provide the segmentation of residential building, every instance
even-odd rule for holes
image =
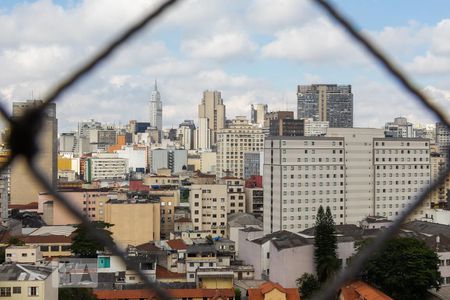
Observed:
[[[150,151],[148,146],[140,145],[134,145],[132,146],[124,146],[120,149],[115,151],[118,157],[126,160],[128,169],[127,172],[134,172],[145,173],[149,168],[149,151]]]
[[[251,288],[247,290],[248,300],[276,300],[280,299],[287,300],[300,300],[300,297],[298,288],[286,288],[277,283],[271,282],[267,282],[262,284],[257,288]]]
[[[261,128],[254,125],[250,124],[246,118],[238,116],[229,123],[228,128],[223,129],[218,132],[217,149],[217,162],[216,177],[221,178],[227,176],[231,176],[241,178],[244,176],[244,153],[247,152],[262,151],[264,144],[264,134]]]
[[[16,246],[12,245],[5,249],[5,262],[21,263],[30,264],[35,264],[42,260],[42,254],[38,246],[34,245]]]
[[[181,144],[184,149],[189,150],[195,149],[194,140],[195,129],[196,129],[195,125],[193,120],[186,120],[180,124],[178,129],[177,130],[177,134],[178,140],[180,140]]]
[[[108,229],[112,232],[112,236],[115,242],[123,246],[130,245],[139,245],[149,241],[160,240],[160,223],[161,219],[160,214],[160,204],[159,200],[149,199],[133,199],[129,200],[110,200],[104,205],[105,213],[105,222],[115,225]]]
[[[207,127],[210,131],[210,138],[209,138],[211,145],[215,146],[217,142],[217,132],[225,127],[225,122],[226,118],[225,107],[220,91],[204,91],[202,101],[198,108],[198,114],[199,120],[202,118],[206,118],[208,121],[208,127]]]
[[[314,226],[317,210],[320,205],[330,207],[336,224],[358,224],[361,219],[367,216],[379,215],[392,219],[422,191],[430,184],[430,159],[429,140],[412,138],[408,139],[384,138],[383,129],[361,129],[329,128],[327,135],[323,137],[268,137],[265,142],[264,187],[264,232],[268,233],[283,229],[295,231]],[[419,214],[427,204],[416,212]]]
[[[265,116],[268,112],[268,105],[266,104],[252,104],[251,107],[251,117],[250,121],[252,124],[256,124],[263,128],[264,125]]]
[[[149,119],[150,127],[155,127],[159,131],[163,130],[162,125],[162,109],[163,111],[160,93],[158,90],[156,81],[155,79],[154,89],[152,92],[150,101],[149,102]]]
[[[234,300],[235,292],[233,288],[225,289],[216,289],[196,288],[194,289],[168,289],[167,291],[171,299],[178,300],[184,300],[188,299],[197,300]],[[94,293],[99,300],[110,300],[133,299],[151,300],[157,298],[157,293],[153,290],[140,289],[136,290],[95,290]]]
[[[440,123],[436,123],[435,129],[436,133],[435,139],[436,138],[435,142],[439,152],[444,155],[445,158],[448,158],[448,153],[450,150],[450,129],[445,126],[444,124]]]
[[[89,129],[89,138],[90,148],[89,148],[91,152],[103,151],[107,151],[109,147],[117,143],[117,133],[116,129],[109,127],[104,128],[97,128]]]
[[[246,187],[245,190],[246,208],[246,212],[253,214],[256,218],[262,220],[263,216],[264,190],[262,187],[254,187],[250,188]]]
[[[57,179],[57,130],[56,107],[56,103],[49,103],[43,115],[42,123],[42,127],[36,139],[38,145],[39,151],[34,158],[35,167],[38,168],[48,181],[52,187],[56,187]],[[39,193],[46,191],[38,182],[29,169],[25,158],[18,156],[11,165],[11,173],[10,177],[11,181],[10,204],[27,204],[36,201]],[[36,108],[43,104],[43,100],[28,100],[25,102],[13,102],[12,118],[17,119],[25,115],[26,112]]]
[[[215,174],[216,170],[217,158],[217,153],[215,152],[201,152],[200,155],[200,162],[201,166],[200,171],[205,174]]]
[[[262,176],[263,170],[264,159],[263,157],[263,153],[262,151],[260,152],[245,152],[244,155],[244,179],[248,179],[252,176]]]
[[[233,213],[228,215],[227,230],[227,235],[231,241],[235,242],[235,246],[236,256],[238,255],[239,243],[239,230],[252,227],[251,228],[262,231],[263,224],[261,220],[256,219],[255,216],[249,213]]]
[[[387,137],[400,138],[410,138],[414,137],[413,130],[413,124],[407,121],[408,120],[404,117],[396,117],[393,122],[389,122],[385,123],[385,136]]]
[[[154,174],[159,170],[157,169],[166,168],[170,169],[173,173],[179,172],[187,168],[188,151],[183,149],[155,149],[151,151],[152,153],[152,165],[151,169]]]
[[[197,282],[197,270],[201,268],[217,268],[217,251],[214,245],[208,244],[200,244],[198,245],[194,244],[188,246],[186,252],[186,276],[188,282]]]
[[[298,106],[297,107],[297,119],[309,118],[313,118],[314,121],[328,121],[330,127],[337,128],[349,128],[353,127],[353,95],[351,89],[351,85],[321,84],[314,84],[310,85],[299,85],[297,91]]]
[[[381,291],[364,282],[359,280],[351,283],[345,286],[339,291],[337,300],[356,300],[354,299],[361,300],[394,300],[385,294]]]
[[[244,213],[246,208],[245,205],[246,204],[245,197],[245,189],[244,191],[245,180],[234,177],[224,177],[219,180],[219,183],[225,184],[227,187],[227,213]]]
[[[191,185],[190,187],[189,200],[191,213],[191,217],[194,228],[195,231],[202,230],[208,231],[212,234],[222,235],[226,234],[227,217],[228,207],[228,188],[226,184],[206,184],[204,185]]]
[[[450,187],[450,177],[445,178],[445,182],[431,192],[429,196],[430,208],[444,208],[448,207],[448,203],[449,199],[448,199]],[[431,182],[437,180],[440,175],[445,171],[446,163],[447,165],[447,160],[444,155],[438,152],[432,152],[430,157],[431,165]]]
[[[58,281],[54,282],[53,273],[54,272],[51,267],[43,266],[38,266],[27,264],[18,264],[6,264],[0,265],[0,297],[4,297],[8,299],[17,300],[29,299],[38,300],[58,300]]]
[[[125,179],[128,172],[128,163],[127,159],[118,157],[118,154],[106,153],[94,153],[91,157],[87,158],[85,162],[85,175],[84,179],[89,182],[99,179]]]
[[[76,138],[76,133],[74,132],[70,132],[68,133],[61,133],[60,137],[59,138],[59,152],[70,152],[74,153],[75,152]]]
[[[211,149],[211,130],[209,127],[209,122],[208,118],[199,118],[198,125],[198,126],[195,131],[194,141],[195,147],[195,149],[202,151]]]

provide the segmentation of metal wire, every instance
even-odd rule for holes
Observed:
[[[334,299],[338,290],[346,283],[353,278],[363,269],[364,265],[376,251],[379,251],[386,243],[390,239],[397,233],[403,223],[426,199],[431,193],[435,189],[445,182],[445,180],[450,174],[450,164],[447,164],[446,168],[440,175],[424,192],[420,193],[419,197],[408,206],[393,223],[376,238],[373,242],[357,255],[350,265],[329,282],[325,284],[325,288],[316,295],[313,299],[317,300],[322,299]],[[360,32],[356,28],[349,19],[343,16],[335,7],[325,0],[313,0],[317,5],[321,7],[336,21],[342,26],[353,39],[362,45],[366,52],[370,54],[375,60],[382,67],[408,92],[412,94],[418,101],[435,114],[437,118],[450,128],[450,122],[444,112],[427,98],[399,68],[372,42]]]
[[[101,231],[96,229],[85,215],[66,198],[55,190],[38,168],[34,164],[34,158],[38,151],[34,149],[36,134],[29,134],[40,130],[40,121],[46,107],[61,96],[61,94],[97,67],[118,48],[174,5],[179,0],[167,0],[153,11],[131,26],[79,68],[74,71],[63,80],[45,97],[43,105],[27,113],[21,118],[12,120],[4,108],[0,104],[0,115],[4,117],[11,127],[11,142],[20,141],[15,147],[8,162],[0,166],[0,171],[7,167],[16,156],[21,155],[25,156],[31,172],[39,182],[55,199],[59,201],[88,228],[94,237],[114,254],[120,257],[127,267],[136,272],[144,282],[146,288],[154,290],[159,299],[170,299],[167,293],[155,283],[150,281],[142,272],[137,265],[128,260],[125,253]],[[358,31],[354,25],[333,6],[325,0],[312,0],[321,7],[348,32],[353,39],[362,45],[367,52],[407,91],[411,94],[450,129],[450,122],[447,116],[417,88],[399,68],[372,42]],[[430,192],[443,183],[450,173],[450,164],[447,164],[445,171],[413,202],[402,213],[389,228],[384,231],[367,247],[355,258],[350,266],[344,270],[330,282],[326,284],[324,289],[313,299],[328,299],[335,298],[336,291],[360,272],[366,262],[372,254],[382,248],[389,239],[393,237],[403,223],[426,198]],[[24,132],[25,127],[28,131],[24,137],[20,133]],[[34,128],[26,127],[32,122]],[[32,151],[26,148],[31,147]]]

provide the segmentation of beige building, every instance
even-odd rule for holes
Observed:
[[[5,262],[23,263],[34,264],[42,260],[42,254],[38,246],[34,245],[27,245],[23,246],[10,246],[5,249]]]
[[[57,131],[56,104],[51,103],[44,114],[41,131],[37,137],[39,151],[35,158],[36,167],[43,173],[53,187],[56,187],[57,177]],[[17,157],[11,167],[11,204],[27,204],[31,202],[36,202],[39,193],[45,191],[44,189],[31,174],[23,157]],[[26,111],[42,104],[42,100],[29,100],[25,102],[14,102],[12,115],[13,119],[23,116]]]
[[[244,190],[245,180],[234,177],[224,177],[218,182],[227,186],[227,213],[242,213],[246,212],[246,208],[245,203],[246,205],[245,188]]]
[[[169,237],[170,233],[174,231],[175,229],[174,223],[175,219],[175,207],[179,205],[180,201],[180,193],[179,189],[171,189],[167,190],[150,190],[149,193],[150,197],[154,196],[158,198],[160,202],[160,218],[161,222],[160,227],[160,231],[161,239],[166,239]]]
[[[215,174],[216,170],[217,158],[217,153],[215,152],[201,152],[200,155],[200,161],[201,165],[200,168],[201,172],[206,174],[209,173]]]
[[[262,151],[264,144],[264,135],[263,130],[256,125],[250,124],[247,118],[242,116],[238,116],[229,123],[228,128],[223,129],[218,132],[217,153],[217,159],[216,174],[217,178],[222,178],[228,176],[243,178],[244,174],[244,152]]]
[[[314,226],[318,206],[330,207],[336,224],[357,224],[367,216],[380,215],[392,220],[398,214],[422,191],[430,184],[429,139],[404,139],[384,138],[382,129],[348,128],[330,128],[326,137],[269,137],[265,143],[265,157],[263,182],[264,194],[264,232],[268,233],[280,230],[298,231]]]
[[[227,186],[224,184],[209,184],[207,185],[191,185],[189,200],[191,211],[191,217],[195,232],[196,231],[200,230],[202,231],[206,230],[213,234],[226,235],[228,200]]]
[[[35,300],[58,300],[58,281],[54,282],[54,277],[57,281],[57,274],[53,274],[54,271],[49,267],[38,266],[26,264],[4,264],[0,266],[0,297],[7,299],[16,300],[32,299]]]
[[[133,245],[140,245],[149,242],[149,241],[160,240],[160,205],[159,201],[145,200],[123,200],[125,201],[114,200],[108,201],[105,205],[105,222],[115,225],[109,229],[115,242],[122,246]]]
[[[202,102],[198,107],[198,118],[208,118],[208,127],[210,131],[210,141],[211,145],[216,145],[217,139],[217,132],[225,127],[225,114],[225,106],[221,97],[221,92],[217,91],[204,91],[203,95]]]
[[[85,180],[89,182],[98,179],[125,179],[125,177],[128,172],[128,162],[126,158],[121,158],[115,153],[97,153],[91,157],[86,160]]]
[[[431,208],[445,208],[447,203],[448,191],[450,188],[450,177],[447,177],[444,184],[440,185],[437,189],[434,189],[429,197],[429,201]],[[431,163],[431,182],[437,179],[442,172],[443,172],[445,168],[446,160],[443,154],[436,152],[432,152],[430,157]]]
[[[105,213],[104,206],[107,201],[112,198],[116,198],[117,194],[106,189],[67,189],[58,191],[60,193],[88,217],[92,220],[97,221],[105,221]],[[74,216],[67,210],[63,204],[48,193],[40,193],[38,200],[38,213],[42,213],[43,219],[47,225],[60,225],[79,224],[80,220]]]

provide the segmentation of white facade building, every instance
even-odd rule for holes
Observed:
[[[149,153],[148,155],[149,150],[147,146],[141,146],[136,145],[132,146],[125,146],[120,150],[115,150],[119,158],[127,159],[128,165],[128,169],[129,171],[145,173],[149,166],[148,161]]]
[[[86,160],[87,165],[86,166],[86,179],[89,181],[97,179],[124,179],[128,171],[128,167],[127,160],[123,158],[119,158],[117,154],[105,153],[98,153],[92,155],[94,156]]]
[[[311,118],[307,118],[305,119],[304,120],[304,135],[307,136],[318,136],[325,135],[329,126],[329,122],[327,121],[315,121]]]
[[[207,150],[211,149],[211,131],[209,128],[208,122],[208,118],[199,118],[199,123],[197,128],[195,131],[195,148],[199,150]]]

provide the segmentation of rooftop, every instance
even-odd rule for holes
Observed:
[[[187,248],[187,254],[201,254],[214,253],[214,255],[217,251],[214,245],[204,244],[192,244],[194,245],[189,245]]]
[[[450,239],[450,225],[447,225],[434,223],[422,221],[413,221],[408,223],[407,223],[402,226],[403,229],[407,229],[415,232],[430,235],[438,235],[440,234],[445,236]]]
[[[198,289],[171,289],[167,290],[168,294],[173,298],[201,298],[216,299],[221,298],[225,299],[234,298],[235,294],[234,289]],[[94,293],[98,299],[112,299],[156,299],[156,293],[152,290],[143,290],[95,290]]]
[[[299,293],[297,288],[285,288],[280,285],[281,284],[271,282],[267,282],[262,284],[257,288],[249,288],[247,291],[249,300],[264,300],[264,296],[265,294],[270,292],[275,289],[285,294],[286,294],[286,300],[300,300],[300,298]]]
[[[340,296],[342,296],[338,299],[347,300],[394,300],[379,290],[362,281],[357,281],[348,285],[341,289]]]
[[[177,250],[186,250],[187,248],[187,246],[182,239],[175,239],[173,240],[168,240],[167,243],[172,249]]]
[[[254,215],[247,213],[233,213],[228,215],[228,226],[231,227],[244,227],[250,225],[254,225],[262,227],[263,225],[262,221],[256,219]]]
[[[38,281],[45,280],[52,272],[51,268],[39,266],[23,264],[2,264],[0,267],[0,281]]]

